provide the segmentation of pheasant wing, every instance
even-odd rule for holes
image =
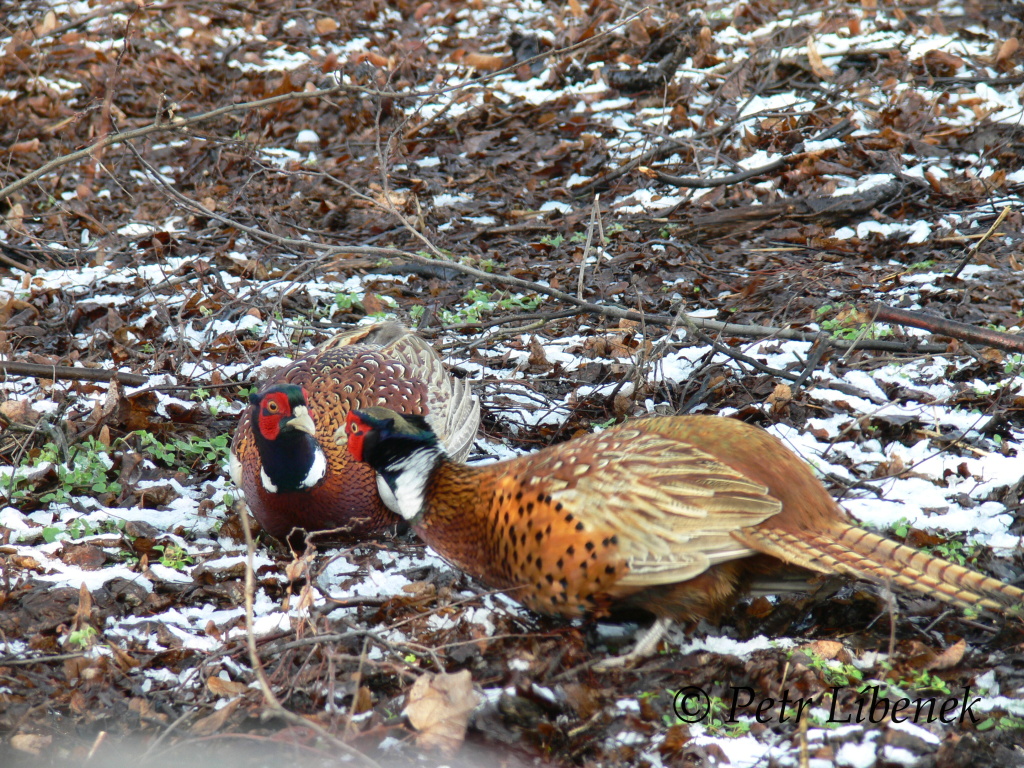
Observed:
[[[586,527],[615,530],[620,555],[625,559],[630,571],[618,582],[623,586],[648,586],[673,583],[695,577],[716,563],[757,553],[733,537],[732,532],[759,523],[782,510],[780,501],[769,494],[768,489],[690,444],[658,432],[660,418],[641,422],[642,428],[620,428],[575,440],[572,451],[562,450],[531,469],[544,478],[553,500],[577,511],[576,516]]]

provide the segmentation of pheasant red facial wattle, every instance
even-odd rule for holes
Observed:
[[[639,419],[515,459],[473,468],[450,460],[426,422],[374,406],[349,413],[346,426],[351,456],[375,468],[380,496],[439,554],[491,587],[500,589],[537,612],[567,616],[598,615],[641,609],[659,618],[651,634],[655,640],[671,621],[714,617],[748,581],[790,564],[824,574],[839,574],[913,590],[963,608],[1003,613],[1024,610],[1024,591],[982,574],[858,528],[831,497],[806,464],[766,431],[733,419],[705,415]]]
[[[323,538],[344,540],[376,533],[400,523],[379,498],[372,469],[351,460],[345,446],[345,418],[351,409],[384,404],[424,416],[455,455],[465,456],[471,448],[479,421],[479,405],[466,382],[453,377],[427,342],[396,323],[381,323],[341,333],[272,375],[242,414],[231,448],[231,473],[254,516],[268,533],[283,540],[293,532],[321,532]]]

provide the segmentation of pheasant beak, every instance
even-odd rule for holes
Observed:
[[[293,416],[285,422],[285,427],[304,432],[314,437],[316,433],[315,425],[305,406],[298,406],[293,409]]]

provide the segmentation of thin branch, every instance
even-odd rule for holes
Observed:
[[[981,246],[991,237],[1006,218],[1011,210],[1011,206],[1004,206],[994,223],[990,227],[973,246],[969,248],[967,253],[962,259],[950,277],[954,279],[958,277],[962,271],[978,252]]]
[[[876,303],[872,308],[872,313],[878,321],[885,322],[922,329],[937,335],[948,336],[952,338],[1018,353],[1024,352],[1024,335],[1007,333],[978,327],[927,313],[896,308]]]
[[[309,728],[346,755],[372,768],[382,768],[378,763],[338,738],[317,723],[291,712],[283,706],[271,687],[257,649],[254,628],[254,593],[255,589],[254,560],[255,547],[248,518],[248,511],[241,502],[235,508],[242,525],[247,551],[246,559],[244,601],[245,613],[246,641],[250,663],[267,706],[271,713],[297,726]]]
[[[230,113],[257,109],[284,101],[324,97],[350,88],[347,86],[337,85],[328,88],[311,91],[293,92],[274,96],[259,100],[228,105],[203,113],[189,117],[175,117],[168,121],[160,119],[148,125],[122,132],[110,133],[88,146],[76,151],[54,159],[0,190],[0,202],[15,192],[56,169],[92,155],[100,149],[131,141],[157,132],[176,131]]]
[[[116,379],[120,383],[132,386],[140,386],[149,383],[150,377],[143,375],[97,368],[86,368],[61,365],[50,365],[31,363],[7,361],[0,361],[0,374],[17,376],[21,375],[38,378],[108,382],[112,379]]]

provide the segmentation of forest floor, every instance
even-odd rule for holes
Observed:
[[[1024,4],[987,1],[664,3],[326,0],[320,3],[0,2],[0,464],[0,763],[4,766],[326,765],[707,766],[1024,765],[1024,628],[1018,616],[961,615],[933,601],[856,583],[814,583],[807,594],[742,598],[718,624],[678,627],[652,658],[631,669],[597,673],[590,663],[631,644],[637,626],[542,619],[453,570],[407,534],[295,555],[258,531],[250,589],[241,502],[227,475],[226,450],[246,396],[272,369],[351,324],[392,317],[419,329],[481,396],[483,420],[472,461],[501,459],[646,413],[720,413],[766,427],[802,455],[854,517],[892,537],[1019,585],[1024,581],[1024,354],[1024,218]],[[987,336],[884,320],[893,307],[962,323]],[[433,725],[408,707],[414,685],[433,705]],[[902,698],[924,704],[904,723],[888,709]],[[926,714],[955,699],[948,723]]]

